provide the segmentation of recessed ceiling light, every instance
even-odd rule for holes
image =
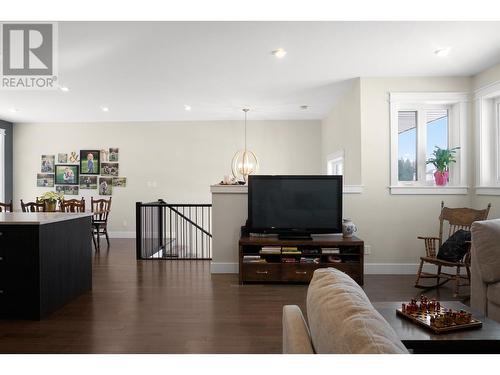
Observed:
[[[310,107],[307,105],[303,105],[299,107],[303,110],[306,110]]]
[[[109,107],[103,106],[102,105],[101,110],[104,112],[109,112]]]
[[[279,48],[279,49],[272,51],[272,53],[275,57],[280,58],[284,58],[287,53],[283,48]]]
[[[9,111],[12,113],[16,113],[20,111],[16,108],[11,108]]]
[[[435,50],[434,52],[437,56],[441,57],[445,57],[449,55],[451,48],[449,47],[445,47],[447,48],[443,48]]]
[[[193,108],[189,105],[185,104],[184,107],[185,110],[187,111],[191,111],[192,109]]]
[[[70,91],[70,90],[69,88],[65,86],[61,86],[60,89],[61,91],[66,92]]]

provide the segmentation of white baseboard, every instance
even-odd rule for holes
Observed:
[[[109,237],[112,238],[135,238],[135,231],[109,231]]]
[[[214,274],[227,274],[225,273],[238,274],[239,272],[239,264],[237,263],[212,262],[211,262],[211,273]]]
[[[404,275],[416,275],[419,264],[415,263],[365,263],[364,268],[365,274],[381,274]],[[238,263],[211,262],[211,274],[222,274],[227,273],[238,274],[239,270],[239,266]],[[423,271],[431,272],[435,272],[435,266],[430,265],[426,265]]]

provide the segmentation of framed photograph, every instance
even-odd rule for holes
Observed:
[[[77,186],[69,186],[65,185],[63,186],[56,186],[56,192],[65,195],[78,195],[79,193],[79,187]]]
[[[109,148],[109,161],[112,162],[118,162],[119,160],[119,149],[117,148]]]
[[[100,159],[101,163],[104,162],[109,162],[109,149],[102,149],[100,152]]]
[[[112,182],[113,187],[126,187],[126,183],[127,179],[126,177],[113,177]]]
[[[69,154],[69,163],[75,163],[75,164],[79,163],[79,157],[78,153],[74,151]]]
[[[112,195],[112,187],[113,179],[109,177],[99,177],[99,195]]]
[[[95,175],[99,175],[100,167],[100,150],[80,150],[80,173],[83,174]]]
[[[79,167],[76,165],[67,164],[65,165],[56,165],[55,178],[55,185],[74,185],[78,183],[79,173]]]
[[[41,172],[44,173],[54,173],[55,157],[55,155],[42,155],[41,158]]]
[[[37,176],[37,187],[54,187],[54,174],[40,173],[38,173]]]
[[[64,153],[58,153],[58,164],[64,164],[68,163],[68,154]]]
[[[79,180],[79,185],[80,189],[97,189],[97,178],[99,177],[92,175],[85,175],[87,176],[80,175]]]
[[[118,177],[119,173],[119,164],[117,163],[102,163],[101,166],[101,175],[105,176],[109,176]]]

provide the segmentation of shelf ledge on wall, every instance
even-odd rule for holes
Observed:
[[[223,185],[217,184],[215,185],[211,185],[211,193],[216,194],[222,193],[233,194],[244,194],[248,193],[248,185]],[[343,194],[361,194],[363,190],[363,185],[345,185],[343,188]]]
[[[500,195],[500,186],[476,186],[475,189],[475,194],[478,195],[491,195],[495,196],[496,195]]]
[[[390,191],[391,195],[464,195],[468,194],[469,187],[465,186],[446,186],[442,187],[430,186],[389,186]]]

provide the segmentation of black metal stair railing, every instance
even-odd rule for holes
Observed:
[[[212,204],[171,204],[161,200],[149,203],[136,202],[136,259],[211,259],[212,255],[211,212]]]

